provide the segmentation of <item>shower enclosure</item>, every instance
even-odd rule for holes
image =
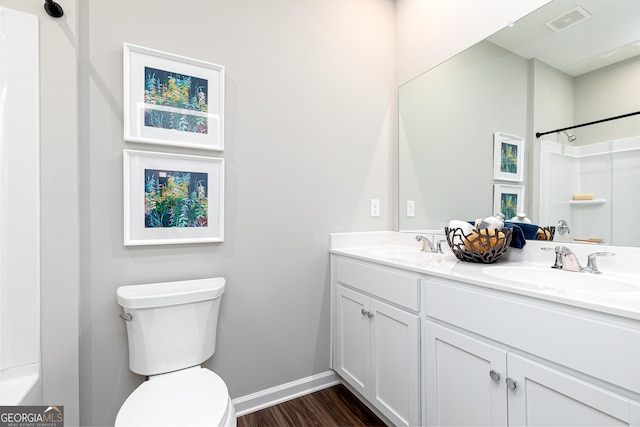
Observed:
[[[0,405],[41,405],[40,298],[40,259],[39,244],[40,240],[39,105],[39,39],[38,18],[32,15],[0,7]]]

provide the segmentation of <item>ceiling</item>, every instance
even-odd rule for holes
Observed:
[[[513,27],[508,27],[488,38],[489,41],[528,59],[535,58],[574,77],[635,56],[640,55],[640,0],[554,0],[514,23]],[[558,32],[549,28],[545,23],[575,8],[579,6],[591,16]]]

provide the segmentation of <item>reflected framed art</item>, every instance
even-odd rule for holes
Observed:
[[[524,186],[501,184],[494,184],[494,212],[500,212],[505,215],[505,220],[508,221],[517,216],[518,213],[524,211]]]
[[[524,138],[497,131],[494,135],[494,170],[493,179],[505,181],[522,182],[524,178],[523,168],[524,162]]]

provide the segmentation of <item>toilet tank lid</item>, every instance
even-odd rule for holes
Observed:
[[[121,286],[117,288],[117,300],[120,305],[125,308],[145,308],[158,307],[183,304],[214,299],[221,296],[225,288],[225,278],[207,278],[194,280],[167,282],[137,285]]]

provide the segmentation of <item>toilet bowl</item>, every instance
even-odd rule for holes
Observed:
[[[225,382],[215,373],[199,365],[214,354],[219,304],[226,282],[221,278],[206,279],[119,287],[117,291],[118,302],[125,311],[120,316],[126,320],[129,349],[129,363],[131,371],[149,377],[125,401],[119,411],[115,421],[116,427],[133,426],[236,426],[236,415]]]
[[[127,399],[122,406],[116,418],[115,426],[236,426],[235,412],[225,384],[219,376],[210,370],[199,367],[195,367],[171,373],[153,376],[138,387]]]

